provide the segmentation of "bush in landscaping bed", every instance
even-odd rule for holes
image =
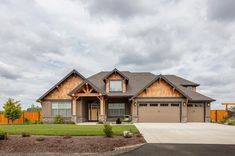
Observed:
[[[105,134],[106,137],[112,137],[113,135],[112,126],[111,125],[106,123],[105,125],[104,123],[104,129],[103,130]]]
[[[32,135],[28,132],[22,132],[21,136],[24,137],[30,137]]]
[[[228,119],[226,122],[228,125],[235,125],[235,119],[233,118]]]
[[[63,116],[59,115],[56,115],[54,118],[54,124],[63,124],[64,123]]]
[[[121,124],[122,122],[120,118],[117,118],[116,123],[117,124]]]
[[[7,138],[7,132],[1,132],[0,130],[0,140],[6,140]]]
[[[42,137],[38,137],[37,139],[36,137],[36,141],[44,141],[46,139]]]

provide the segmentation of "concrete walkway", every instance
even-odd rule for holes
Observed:
[[[220,124],[208,123],[135,123],[136,126],[143,135],[145,139],[148,143],[179,143],[186,144],[184,143],[199,144],[235,144],[235,126],[224,125]]]

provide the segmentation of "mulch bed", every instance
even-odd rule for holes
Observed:
[[[104,152],[113,150],[115,147],[119,147],[138,144],[142,143],[146,143],[143,137],[137,137],[135,136],[131,138],[125,138],[120,136],[118,137],[109,138],[105,137],[74,137],[76,136],[71,137],[55,136],[51,137],[45,136],[38,136],[24,137],[24,138],[20,136],[8,136],[8,140],[0,140],[0,153],[40,153],[48,152],[55,153],[89,153]],[[44,140],[40,141],[39,142],[37,138],[44,138]]]

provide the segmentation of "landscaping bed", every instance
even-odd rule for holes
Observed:
[[[104,152],[113,150],[115,147],[119,147],[138,144],[143,143],[145,143],[144,137],[140,136],[134,136],[131,138],[125,138],[121,136],[111,137],[111,138],[100,136],[79,136],[81,137],[75,136],[72,137],[68,136],[39,136],[23,137],[18,135],[16,136],[8,136],[8,140],[0,140],[0,153],[43,153],[47,152],[52,153],[89,153]]]

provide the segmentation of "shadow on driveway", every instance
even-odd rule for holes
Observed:
[[[137,149],[130,152],[119,155],[120,156],[234,156],[235,146],[235,145],[229,145],[209,144],[154,144],[150,143],[152,144],[146,144]]]

